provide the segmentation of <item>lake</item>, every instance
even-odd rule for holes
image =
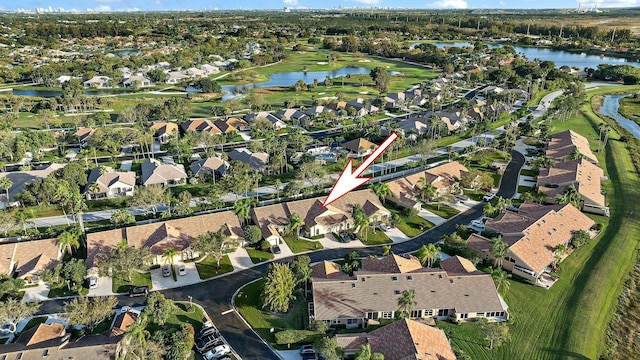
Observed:
[[[595,68],[600,64],[621,65],[630,65],[640,67],[640,62],[636,62],[623,58],[619,58],[607,56],[591,55],[583,53],[573,53],[561,50],[556,50],[547,48],[514,46],[515,52],[524,54],[529,60],[537,59],[553,61],[560,67],[565,65],[582,69],[586,67]],[[469,42],[448,42],[427,42],[440,48],[447,47],[459,47],[474,46]],[[491,44],[485,44],[490,48],[496,48],[503,45]],[[410,45],[413,49],[415,46],[425,42],[414,42]]]
[[[627,118],[623,116],[619,113],[619,109],[620,105],[619,100],[622,98],[632,96],[629,94],[624,95],[615,95],[605,96],[602,106],[600,110],[603,114],[612,118],[618,122],[621,126],[633,134],[636,138],[640,139],[640,125],[634,121]]]

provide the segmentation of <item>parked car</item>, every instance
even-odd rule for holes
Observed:
[[[280,254],[281,252],[280,246],[276,245],[272,247],[271,252],[274,254]]]
[[[514,212],[518,212],[519,211],[519,207],[514,205],[507,205],[505,208],[510,211]]]
[[[149,292],[149,290],[148,286],[136,286],[138,287],[134,287],[129,290],[129,295],[130,297],[143,296],[147,296]]]
[[[228,354],[231,353],[231,349],[228,345],[224,344],[225,345],[220,345],[210,350],[203,355],[204,358],[208,360],[219,359],[223,356]]]
[[[457,199],[458,198],[463,201],[467,201],[469,199],[468,196],[467,196],[463,194],[459,194],[461,195],[457,195]]]
[[[98,278],[94,276],[93,276],[89,278],[89,288],[92,289],[96,289],[98,286]]]
[[[351,240],[358,240],[358,238],[356,234],[354,233],[349,233],[349,236]]]
[[[495,198],[496,197],[496,193],[492,192],[487,194],[483,197],[483,199],[485,202],[489,202]]]
[[[381,224],[380,227],[381,230],[383,231],[387,231],[391,230],[391,227],[389,225],[385,224]]]
[[[480,229],[484,229],[485,225],[481,220],[479,220],[475,219],[477,220],[472,220],[470,224],[471,227],[479,228]]]
[[[217,336],[213,333],[202,338],[197,342],[195,344],[196,350],[202,353],[204,353],[218,346],[223,345],[223,341],[221,337]]]
[[[317,357],[315,353],[304,353],[306,354],[301,354],[301,360],[317,360]]]
[[[171,276],[171,271],[169,267],[170,266],[163,266],[162,269],[162,273],[164,277],[168,277]]]
[[[206,337],[212,335],[216,337],[220,337],[220,334],[215,327],[206,327],[201,330],[201,331],[194,335],[194,341],[197,342]]]
[[[347,232],[343,232],[341,233],[340,234],[340,240],[345,243],[349,242],[352,240]]]
[[[178,274],[182,276],[186,275],[186,268],[185,264],[180,264],[178,267]]]
[[[313,345],[304,345],[300,348],[299,352],[301,355],[304,354],[311,353],[315,354],[315,350],[313,349]]]

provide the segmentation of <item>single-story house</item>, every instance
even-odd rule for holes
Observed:
[[[78,139],[78,143],[80,147],[81,147],[85,146],[95,131],[94,129],[90,128],[79,128],[74,134]]]
[[[220,130],[222,134],[229,134],[234,132],[238,133],[238,129],[232,125],[231,124],[230,122],[218,119],[214,121],[214,125]]]
[[[47,239],[43,240],[24,241],[11,243],[0,243],[0,274],[4,275],[15,276],[25,279],[29,283],[37,283],[42,272],[47,269],[55,267],[62,260],[62,253],[60,248],[57,243],[57,239]]]
[[[212,134],[222,134],[222,132],[211,120],[205,119],[191,119],[183,122],[180,126],[184,133],[189,131],[208,132]]]
[[[152,81],[144,76],[135,75],[128,78],[121,83],[125,87],[134,87],[139,88],[144,87],[148,87],[153,85]]]
[[[189,80],[190,78],[191,77],[182,71],[171,71],[167,73],[167,78],[166,83],[171,84],[178,84],[182,82],[182,81]]]
[[[12,184],[8,191],[9,198],[7,199],[7,191],[0,191],[0,208],[1,208],[8,204],[11,206],[15,206],[19,203],[15,203],[17,195],[25,189],[27,185],[35,183],[36,181],[47,177],[52,173],[60,169],[64,168],[67,164],[59,164],[53,163],[41,169],[26,171],[4,172],[0,172],[0,179],[6,177],[11,180]]]
[[[178,136],[178,124],[171,122],[156,122],[149,127],[155,131],[155,136],[158,140],[160,144],[166,144],[173,138]]]
[[[245,121],[241,119],[233,117],[230,117],[225,121],[228,125],[232,126],[241,131],[250,131],[251,129],[248,123]]]
[[[135,172],[123,172],[115,171],[109,167],[96,167],[90,172],[84,194],[88,200],[91,200],[105,198],[111,198],[123,196],[132,196],[133,194],[136,181],[136,176]]]
[[[187,175],[182,164],[175,165],[162,163],[157,160],[148,158],[142,163],[141,168],[142,173],[141,182],[143,186],[155,185],[170,186],[176,185],[184,183],[187,178]]]
[[[245,148],[238,148],[240,149],[235,149],[228,153],[229,160],[234,161],[239,161],[249,165],[252,170],[257,171],[263,172],[268,169],[269,161],[269,155],[264,152],[256,152],[254,153],[249,150]]]
[[[274,115],[281,120],[286,122],[290,122],[294,124],[298,124],[303,125],[308,117],[308,115],[301,111],[297,109],[290,108],[288,109],[283,109],[275,113]]]
[[[508,320],[507,306],[497,292],[491,275],[478,271],[468,260],[460,258],[451,258],[453,262],[466,261],[464,265],[456,266],[456,272],[423,267],[418,259],[410,255],[402,256],[393,254],[380,258],[370,256],[361,260],[361,268],[350,276],[342,272],[338,264],[326,261],[313,265],[311,277],[314,307],[310,307],[310,320],[323,321],[330,325],[343,325],[349,328],[364,328],[370,320],[393,319],[398,307],[398,302],[404,290],[415,290],[413,311],[406,318],[413,319],[428,319],[458,321],[470,321],[479,318],[500,322]]]
[[[107,88],[111,87],[111,78],[106,76],[99,76],[97,75],[84,82],[83,83],[84,88]]]
[[[279,130],[285,128],[286,128],[287,124],[271,113],[266,111],[248,114],[243,119],[250,124],[258,119],[264,119],[270,122],[275,130]]]
[[[367,156],[371,154],[378,146],[378,145],[371,142],[367,140],[362,138],[358,138],[344,143],[342,144],[342,148],[348,151],[348,156],[354,158],[358,158]]]
[[[598,160],[591,150],[588,140],[583,136],[571,130],[552,135],[546,146],[545,156],[558,162],[568,160],[569,156],[576,150],[589,161],[595,164],[598,164]]]
[[[207,158],[198,160],[194,162],[190,165],[190,169],[194,177],[204,176],[206,174],[214,174],[219,177],[225,174],[229,167],[229,163],[221,158],[215,157],[209,157]]]

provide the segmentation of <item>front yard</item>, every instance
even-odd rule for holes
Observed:
[[[294,236],[289,235],[283,237],[284,241],[293,253],[298,253],[312,251],[316,250],[323,249],[323,245],[318,241],[311,241],[300,238],[296,238],[295,234]]]
[[[385,206],[393,214],[398,216],[398,220],[394,222],[395,226],[407,236],[412,237],[416,236],[420,234],[434,226],[435,225],[423,218],[418,215],[408,216],[405,209],[402,208],[388,202]]]
[[[251,260],[254,264],[256,264],[269,260],[271,260],[275,257],[272,253],[254,249],[250,248],[245,249]]]
[[[460,213],[460,211],[447,205],[443,204],[437,205],[439,204],[423,204],[423,209],[427,210],[445,219],[448,219]]]
[[[130,283],[126,277],[116,276],[113,277],[112,288],[113,293],[126,293],[132,288],[136,286],[148,286],[150,290],[152,287],[151,275],[149,272],[141,273],[136,271],[132,273],[132,281]]]
[[[358,235],[361,241],[365,245],[378,245],[389,244],[393,242],[383,231],[377,230],[369,229],[365,234],[365,231],[361,231]]]
[[[205,280],[213,277],[233,271],[233,267],[230,260],[228,255],[225,255],[220,261],[220,268],[218,269],[216,261],[213,257],[208,257],[201,261],[195,263],[199,274],[201,279]]]

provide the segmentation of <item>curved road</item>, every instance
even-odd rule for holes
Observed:
[[[203,307],[229,343],[242,359],[280,359],[243,320],[237,312],[233,311],[232,297],[235,292],[246,284],[261,277],[267,269],[268,262],[252,268],[192,285],[162,291],[168,298],[181,301],[189,301],[189,295],[197,303]],[[408,241],[393,245],[393,253],[401,254],[415,251],[424,244],[437,242],[443,235],[447,235],[455,231],[456,224],[466,224],[482,215],[483,204],[480,203],[452,219]],[[511,154],[512,160],[508,165],[503,176],[498,193],[499,196],[512,197],[517,190],[518,176],[525,159],[522,154],[514,150]],[[356,250],[361,256],[376,255],[381,255],[381,247],[369,247],[348,249],[344,248],[317,251],[306,254],[311,258],[312,263],[327,260],[335,259],[343,257],[345,253]],[[43,302],[39,314],[45,314],[58,313],[62,311],[62,307],[65,300],[60,299]],[[119,306],[143,305],[145,298],[130,298],[126,296],[118,296]],[[278,260],[285,263],[291,261],[293,257]]]

